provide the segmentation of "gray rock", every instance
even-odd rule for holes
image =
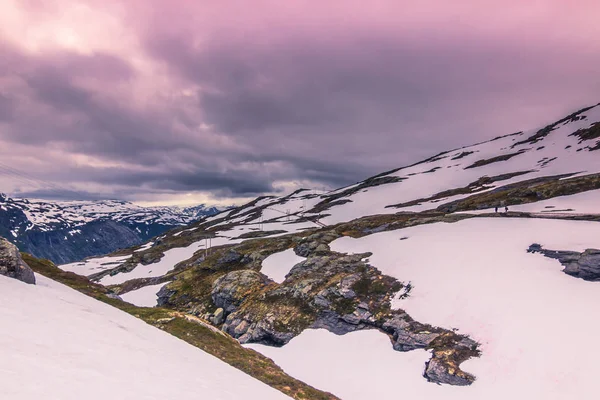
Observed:
[[[313,301],[314,305],[321,308],[329,308],[331,304],[331,303],[324,295],[320,294],[316,296],[315,297]]]
[[[410,331],[404,330],[399,330],[394,333],[393,338],[393,346],[395,350],[400,351],[408,351],[425,348],[434,340],[440,335],[436,333],[425,332],[421,332],[415,333]]]
[[[351,314],[346,316],[340,316],[336,313],[331,311],[326,311],[321,313],[319,318],[309,327],[313,329],[325,329],[337,335],[342,335],[359,330],[376,328],[362,322],[359,317],[357,317]]]
[[[160,307],[168,305],[169,303],[170,298],[177,292],[168,288],[168,285],[164,285],[157,293],[157,305]]]
[[[219,266],[226,264],[236,263],[241,261],[244,257],[243,255],[233,250],[230,250],[223,256],[219,259],[218,259],[216,264]]]
[[[315,253],[320,254],[329,252],[330,250],[329,246],[326,244],[322,243],[317,246],[314,251]]]
[[[303,257],[309,257],[312,252],[314,249],[314,244],[309,242],[303,242],[294,247],[294,251],[298,256]]]
[[[565,267],[563,272],[571,276],[583,279],[589,281],[600,281],[600,250],[596,249],[588,249],[583,252],[567,251],[546,250],[539,244],[533,244],[526,250],[530,253],[540,253],[547,257],[556,259]]]
[[[212,323],[216,325],[219,325],[223,323],[224,319],[224,312],[223,308],[218,308],[215,312],[213,317],[212,319]]]
[[[451,373],[441,359],[434,356],[431,360],[426,363],[426,367],[423,375],[431,382],[442,384],[447,384],[457,386],[467,386],[473,383],[474,378],[470,375],[461,376],[456,374]]]
[[[35,277],[34,273],[28,265],[23,260],[17,247],[5,239],[0,237],[0,274],[8,277],[16,279],[29,284],[35,284]]]
[[[280,332],[275,329],[270,321],[264,320],[249,325],[245,333],[237,338],[242,343],[259,343],[279,347],[288,343],[296,334],[289,332]]]
[[[123,301],[123,300],[120,296],[116,294],[111,292],[112,293],[107,293],[106,296],[112,299],[119,300]]]
[[[268,278],[258,272],[251,270],[240,270],[231,272],[221,277],[214,282],[211,294],[213,302],[217,307],[222,308],[228,314],[234,312],[247,296],[258,288],[268,283]]]

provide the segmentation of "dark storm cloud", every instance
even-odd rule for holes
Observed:
[[[152,54],[168,63],[172,71],[202,85],[205,89],[200,95],[200,106],[207,122],[243,142],[261,149],[263,156],[276,151],[303,169],[315,159],[326,159],[336,165],[362,165],[364,176],[379,169],[402,165],[437,151],[464,145],[518,129],[528,129],[536,126],[520,126],[520,105],[557,103],[557,98],[567,93],[569,98],[594,99],[593,92],[600,87],[600,79],[590,77],[588,68],[578,63],[555,63],[556,58],[600,61],[600,57],[564,47],[541,44],[537,46],[490,42],[471,37],[431,40],[381,36],[376,34],[359,34],[339,40],[326,40],[292,36],[274,39],[267,45],[254,45],[252,41],[218,39],[199,50],[183,38],[153,38],[147,42]],[[550,114],[534,123],[540,125],[559,115]],[[338,176],[335,183],[348,182],[347,174]],[[564,112],[579,104],[572,100],[564,108]],[[511,111],[498,113],[497,106]]]
[[[600,82],[595,66],[600,63],[600,50],[579,18],[562,36],[549,31],[562,9],[557,2],[548,18],[521,25],[512,20],[503,2],[491,13],[486,6],[468,13],[463,0],[450,7],[411,11],[390,2],[387,14],[352,2],[347,9],[325,5],[313,11],[292,2],[277,13],[259,2],[239,16],[230,14],[224,6],[177,2],[177,7],[168,7],[158,2],[132,1],[120,17],[127,46],[80,50],[60,46],[44,51],[26,49],[18,40],[0,47],[0,141],[5,147],[2,157],[12,157],[13,165],[43,179],[62,182],[66,189],[53,196],[74,196],[70,189],[82,190],[81,197],[114,196],[131,199],[161,193],[210,192],[222,197],[246,197],[278,190],[283,182],[300,181],[309,185],[333,187],[349,184],[378,172],[411,163],[435,153],[519,130],[540,126],[588,103],[596,103]],[[45,2],[28,2],[28,10],[40,23],[62,9],[58,1],[47,7]],[[545,15],[525,7],[523,20]],[[109,24],[105,33],[120,39]],[[36,191],[40,195],[51,196],[51,191]],[[506,28],[487,31],[487,25]]]
[[[16,105],[14,100],[4,95],[0,91],[0,122],[9,122],[12,120]]]

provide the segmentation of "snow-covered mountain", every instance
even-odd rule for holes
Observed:
[[[57,262],[66,262],[78,260],[90,256],[109,253],[123,247],[133,246],[174,227],[184,225],[219,212],[222,208],[201,205],[192,207],[143,207],[129,202],[113,200],[99,201],[54,201],[14,198],[0,194],[0,234],[19,246],[21,250],[43,258],[47,258]]]
[[[523,398],[553,400],[597,398],[595,383],[600,349],[593,345],[598,328],[596,306],[600,301],[600,134],[600,105],[585,108],[540,129],[514,133],[470,146],[443,152],[416,164],[395,169],[327,193],[303,190],[282,197],[268,196],[169,231],[139,246],[111,255],[59,266],[64,270],[83,275],[131,304],[180,313],[200,320],[274,360],[293,376],[347,400],[402,397],[451,400]]]

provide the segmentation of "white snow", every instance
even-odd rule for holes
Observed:
[[[84,276],[88,276],[105,270],[114,268],[126,261],[131,256],[120,256],[118,257],[108,257],[92,258],[79,262],[61,265],[59,265],[59,268],[65,271],[69,271]]]
[[[139,289],[131,291],[121,295],[120,296],[123,300],[139,307],[153,307],[157,305],[157,294],[163,286],[164,286],[170,282],[165,282],[160,284],[145,286]]]
[[[152,241],[145,244],[138,249],[133,252],[140,252],[148,249],[152,247],[154,243],[153,241]]]
[[[99,282],[104,285],[120,284],[132,279],[143,278],[159,277],[174,269],[176,265],[180,262],[191,258],[196,251],[203,247],[202,242],[196,242],[186,247],[178,248],[173,248],[164,252],[164,255],[159,262],[148,265],[139,264],[131,271],[127,273],[119,273],[113,276],[109,275],[103,277]]]
[[[293,249],[289,249],[282,252],[276,253],[269,256],[262,261],[262,265],[261,272],[279,284],[284,281],[287,274],[291,270],[293,266],[307,259],[296,255]]]
[[[411,397],[415,399],[446,399],[446,394],[452,392],[463,394],[470,388],[440,386],[429,383],[421,376],[425,363],[431,357],[427,351],[420,350],[403,353],[392,350],[390,339],[385,335],[377,331],[361,331],[339,336],[322,329],[308,329],[281,348],[248,343],[245,347],[253,349],[272,359],[289,374],[322,390],[330,392],[345,400],[386,399],[402,398],[407,400],[411,396],[427,393],[428,397]]]
[[[180,235],[184,233],[185,232],[193,231],[197,229],[197,228],[193,227],[195,228],[186,229],[176,233],[171,236],[174,236],[175,237]]]
[[[376,234],[357,239],[341,238],[331,244],[332,250],[343,252],[373,252],[370,262],[384,273],[412,283],[414,287],[409,299],[396,301],[396,305],[404,309],[416,320],[448,328],[456,328],[482,343],[482,358],[464,363],[464,369],[478,376],[477,382],[466,391],[461,391],[457,399],[504,399],[508,398],[581,399],[595,399],[595,379],[600,348],[593,345],[600,323],[593,315],[600,298],[598,283],[587,282],[563,274],[561,263],[538,254],[530,254],[525,251],[533,243],[539,243],[550,249],[579,251],[600,247],[600,224],[592,222],[547,220],[487,219],[481,218],[450,224],[432,224]],[[405,391],[430,398],[430,390],[423,391],[416,385],[404,384]],[[453,389],[443,399],[452,399]],[[407,235],[409,240],[399,240]],[[370,371],[377,377],[378,371]]]
[[[15,198],[10,200],[7,207],[22,210],[32,227],[36,227],[42,231],[54,230],[57,226],[74,228],[81,226],[89,222],[100,219],[111,219],[117,221],[123,221],[148,224],[153,223],[168,225],[184,225],[197,220],[200,214],[210,209],[203,205],[185,208],[173,206],[143,207],[126,201],[110,200],[88,201],[55,201],[36,199],[27,199]],[[73,234],[82,232],[71,230]]]
[[[600,299],[599,283],[580,280],[564,274],[560,262],[538,255],[525,252],[531,243],[540,243],[549,249],[578,251],[600,247],[600,224],[592,222],[550,220],[480,218],[449,224],[438,223],[371,235],[359,239],[341,238],[330,244],[333,251],[360,253],[371,250],[370,263],[384,273],[414,285],[410,298],[394,302],[418,321],[448,328],[455,328],[482,343],[482,357],[463,363],[463,369],[476,375],[478,380],[470,387],[437,386],[426,382],[421,375],[427,353],[394,353],[388,338],[377,332],[359,332],[340,337],[325,332],[306,331],[283,348],[253,347],[271,358],[288,372],[308,383],[333,392],[346,400],[370,398],[391,398],[399,393],[403,396],[431,400],[508,399],[596,399],[597,360],[600,356],[600,347],[594,346],[600,322],[595,316]],[[366,376],[378,378],[376,384],[365,384]]]
[[[511,206],[511,210],[518,211],[536,212],[557,214],[568,213],[587,213],[591,214],[600,213],[600,190],[593,190],[571,195],[557,197],[538,202],[515,206]]]
[[[28,285],[0,275],[0,292],[3,296],[0,318],[3,326],[11,329],[0,329],[0,358],[2,362],[0,378],[0,398],[10,400],[56,399],[61,400],[102,400],[110,398],[147,400],[180,399],[238,400],[243,398],[254,399],[284,399],[288,397],[204,352],[136,318],[48,279],[37,275],[38,285]]]

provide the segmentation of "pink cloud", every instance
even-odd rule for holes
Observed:
[[[289,181],[311,182],[315,185],[336,186],[440,151],[520,129],[535,127],[599,99],[600,26],[597,22],[600,5],[592,1],[503,1],[295,1],[226,1],[214,2],[145,0],[67,1],[4,0],[0,6],[0,82],[0,124],[1,157],[43,175],[76,182],[91,180],[109,193],[117,186],[133,187],[137,178],[147,187],[174,192],[228,189],[228,195],[243,196],[286,186]],[[34,143],[53,146],[53,155],[32,165],[23,162],[39,152]],[[91,160],[85,177],[72,172],[73,160]],[[234,174],[245,177],[251,184],[243,186]],[[17,153],[7,150],[11,142],[20,149]],[[115,175],[115,164],[123,168]],[[208,179],[213,174],[222,180]]]

